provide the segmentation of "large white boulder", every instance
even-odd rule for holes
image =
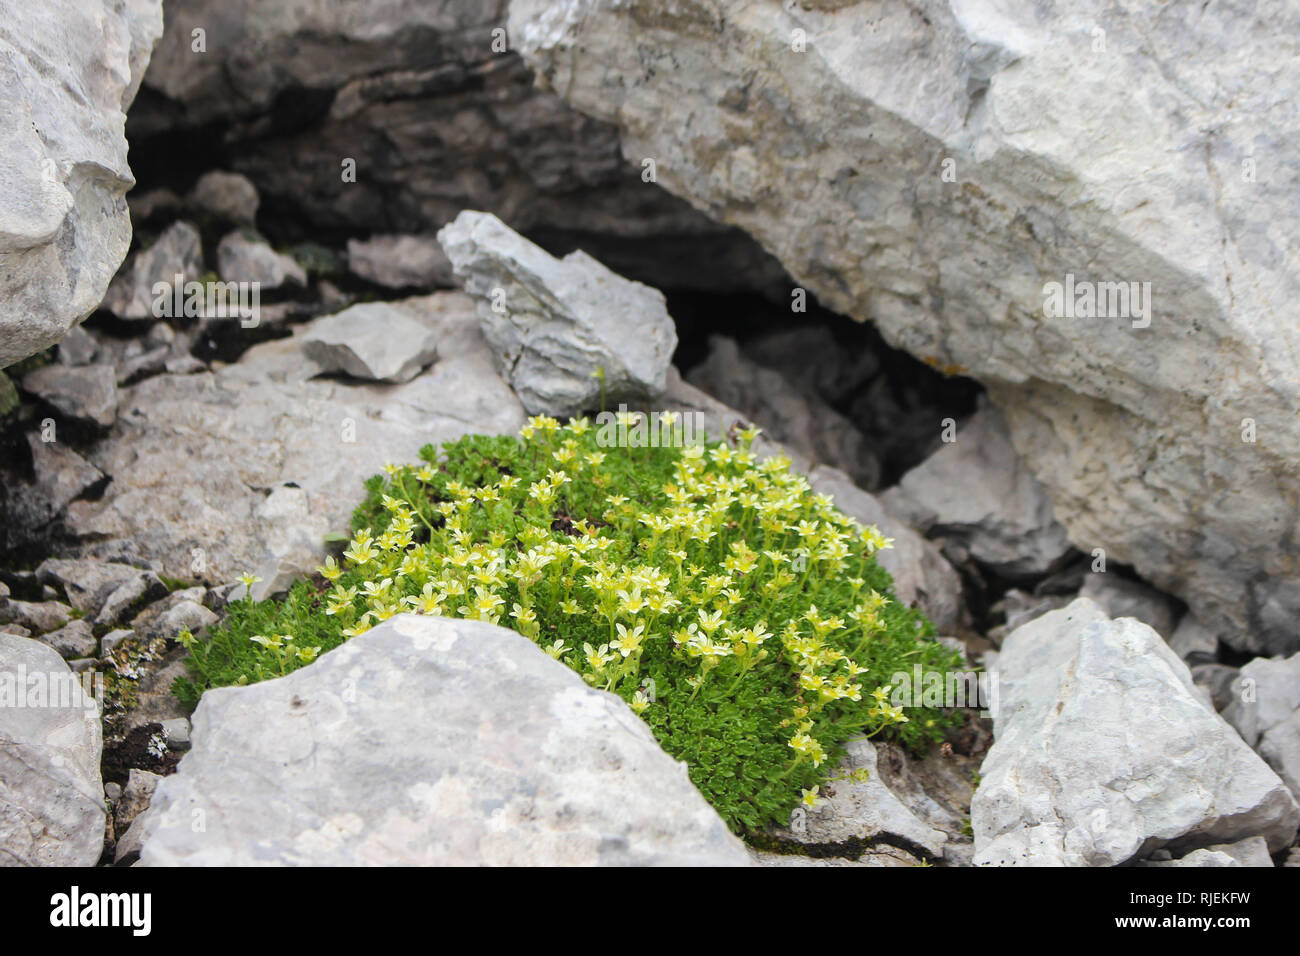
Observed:
[[[940,366],[961,366],[985,382],[1007,416],[1014,444],[1049,492],[1073,542],[1087,553],[1097,547],[1188,602],[1203,623],[1239,647],[1276,653],[1300,649],[1293,622],[1300,607],[1300,535],[1295,534],[1300,485],[1300,326],[1292,319],[1300,291],[1300,165],[1300,1],[1255,6],[1088,0],[1046,6],[1033,0],[925,0],[904,4],[768,0],[512,0],[508,35],[546,84],[583,112],[620,126],[624,156],[637,168],[653,159],[659,183],[715,218],[749,231],[830,309],[876,323],[888,341]],[[1050,282],[1108,295],[1108,318],[1054,318],[1045,314]],[[1118,290],[1098,283],[1136,283],[1142,305],[1123,318]]]
[[[194,715],[193,750],[182,759],[177,774],[161,781],[139,826],[146,833],[141,859],[143,865],[750,865],[747,851],[689,781],[685,767],[662,752],[646,725],[616,696],[593,689],[518,633],[481,622],[399,615],[285,678],[245,687],[207,691]]]
[[[125,194],[135,183],[127,162],[124,114],[133,100],[163,23],[161,0],[43,0],[37,3],[7,3],[0,25],[0,149],[0,368],[51,346],[99,305],[130,244],[131,228]]]
[[[982,779],[970,806],[978,865],[1107,866],[1125,863],[1156,849],[1188,850],[1262,835],[1273,853],[1290,844],[1300,822],[1300,809],[1283,782],[1219,715],[1201,701],[1186,666],[1154,630],[1132,618],[1110,619],[1094,602],[1082,597],[1017,629],[1006,638],[995,666],[999,696],[994,715],[995,741],[981,768]]]

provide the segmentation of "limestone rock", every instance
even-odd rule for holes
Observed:
[[[218,269],[221,277],[225,282],[258,283],[263,290],[276,290],[287,284],[291,284],[302,287],[307,285],[307,277],[302,267],[289,256],[277,252],[261,238],[251,238],[241,230],[235,230],[223,237],[218,247]]]
[[[392,289],[451,287],[455,285],[451,264],[441,246],[433,236],[409,235],[377,235],[365,240],[349,240],[347,246],[348,268],[357,276],[369,282]]]
[[[1285,659],[1257,658],[1245,664],[1231,684],[1230,702],[1221,713],[1279,774],[1300,800],[1300,652]]]
[[[1165,846],[1177,852],[1262,835],[1272,851],[1289,845],[1300,822],[1300,808],[1281,780],[1198,695],[1186,667],[1152,629],[1131,618],[1111,621],[1093,601],[1084,598],[1021,627],[1007,638],[996,663],[1000,700],[995,716],[995,741],[981,768],[982,780],[971,806],[977,865],[1115,866]]]
[[[662,395],[677,337],[662,292],[623,278],[580,250],[558,260],[516,233],[491,214],[465,211],[437,234],[465,291],[477,298],[480,321],[501,372],[530,413],[569,416],[600,407],[602,396],[607,407],[651,401]],[[594,376],[603,370],[603,382]]]
[[[98,707],[56,652],[35,640],[0,634],[0,699],[11,697],[0,708],[0,866],[92,866],[98,859],[103,848],[106,819],[100,764],[102,741]],[[45,689],[35,698],[38,685]]]
[[[1097,548],[1188,603],[1201,621],[1238,649],[1274,654],[1300,650],[1300,537],[1295,534],[1295,503],[1300,499],[1299,326],[1288,318],[1300,296],[1300,275],[1289,252],[1300,242],[1300,167],[1292,162],[1300,135],[1300,7],[1171,6],[1135,0],[1089,0],[1046,6],[1038,2],[793,3],[782,0],[636,0],[513,0],[508,34],[547,88],[594,118],[617,124],[628,161],[655,158],[659,183],[714,218],[750,232],[827,308],[875,323],[890,344],[983,380],[1007,418],[1013,440],[1081,551]],[[1107,318],[1052,318],[1048,298],[1075,281],[1085,316],[1089,293]]]
[[[7,105],[0,119],[0,369],[49,347],[98,306],[129,247],[131,230],[125,195],[134,183],[127,159],[124,118],[142,79],[153,45],[163,30],[160,0],[50,0],[41,3],[8,5],[0,30],[0,99]]]
[[[1107,573],[1086,574],[1079,596],[1091,599],[1111,618],[1133,617],[1150,627],[1171,643],[1182,611],[1176,600],[1140,582],[1136,582]]]
[[[876,749],[870,741],[863,739],[846,744],[847,754],[837,776],[864,770],[867,775],[864,781],[838,780],[827,788],[834,793],[823,798],[813,807],[798,807],[792,812],[791,824],[775,831],[776,838],[787,842],[825,847],[841,845],[854,847],[875,841],[918,848],[933,857],[942,857],[946,834],[922,821],[882,782],[877,765]]]
[[[38,633],[43,633],[55,630],[67,624],[72,618],[72,608],[65,604],[55,601],[32,602],[19,600],[7,599],[0,606],[0,623],[12,623]]]
[[[38,396],[50,404],[57,411],[77,423],[100,428],[110,427],[116,418],[118,402],[115,372],[111,366],[101,364],[75,367],[55,364],[36,369],[22,379],[23,390]]]
[[[90,623],[82,619],[75,619],[58,629],[41,635],[38,639],[57,652],[66,660],[71,660],[94,657],[97,645]]]
[[[750,865],[749,853],[689,782],[685,767],[661,752],[648,728],[620,699],[592,688],[521,635],[484,623],[401,614],[284,678],[245,687],[207,691],[194,715],[193,748],[158,786],[149,811],[141,865]],[[188,824],[194,807],[206,810],[206,827],[199,833]]]
[[[302,338],[303,353],[323,370],[343,372],[355,378],[380,382],[401,383],[410,381],[437,357],[437,332],[399,307],[383,303],[364,303],[313,321]]]
[[[260,198],[254,184],[245,175],[218,170],[213,170],[203,174],[196,182],[188,198],[191,205],[221,220],[240,226],[251,227],[255,225]]]
[[[1054,518],[1051,502],[1042,486],[1022,463],[1009,439],[1003,418],[994,408],[985,408],[972,417],[950,443],[945,444],[923,463],[905,474],[899,485],[882,496],[885,507],[931,537],[944,537],[964,547],[977,562],[1006,577],[1021,578],[1045,574],[1059,567],[1071,550],[1065,530]]]
[[[157,297],[153,288],[160,282],[174,287],[177,274],[186,282],[200,279],[204,272],[201,239],[197,229],[188,222],[180,221],[171,225],[147,248],[135,253],[127,267],[117,276],[104,299],[103,307],[121,319],[138,320],[152,320],[156,318],[154,304]]]

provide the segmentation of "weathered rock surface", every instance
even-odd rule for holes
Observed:
[[[559,261],[490,214],[466,210],[437,234],[451,261],[459,283],[478,300],[479,319],[503,377],[511,384],[526,409],[533,414],[574,415],[600,406],[603,397],[607,407],[623,402],[633,405],[658,398],[665,392],[667,373],[678,338],[661,292],[619,276],[585,253],[577,250]],[[594,377],[603,369],[603,380]]]
[[[118,396],[114,369],[109,365],[68,366],[60,364],[53,364],[35,370],[22,379],[23,389],[49,403],[55,410],[76,423],[93,427],[106,428],[112,425],[117,414]]]
[[[1300,653],[1285,659],[1256,658],[1243,666],[1230,688],[1231,701],[1222,712],[1225,719],[1235,727],[1247,743],[1253,746],[1278,773],[1300,800]]]
[[[97,307],[129,247],[131,230],[125,195],[135,182],[128,165],[124,114],[134,98],[154,44],[163,29],[159,0],[50,0],[44,3],[10,5],[0,26],[0,97],[7,105],[0,122],[0,367],[7,366],[50,346]]]
[[[153,288],[159,283],[175,284],[177,274],[183,276],[183,282],[199,280],[204,272],[201,238],[197,229],[188,222],[179,221],[166,228],[150,246],[135,253],[128,264],[114,280],[103,302],[103,307],[119,318],[133,320],[152,320],[156,318],[154,305],[156,298]]]
[[[1214,662],[1217,658],[1219,643],[1218,636],[1198,621],[1193,614],[1187,613],[1182,616],[1169,640],[1170,647],[1190,666]]]
[[[1275,773],[1245,745],[1235,731],[1200,700],[1186,667],[1152,629],[1131,618],[1111,621],[1095,603],[1083,597],[1018,629],[1005,640],[996,664],[1000,698],[995,720],[995,741],[981,769],[982,780],[971,803],[977,865],[1117,865],[1163,847],[1184,851],[1261,835],[1275,852],[1290,843],[1300,822],[1300,808]]]
[[[212,373],[155,376],[121,391],[122,412],[114,429],[84,454],[112,480],[101,499],[70,504],[66,520],[73,547],[84,556],[143,563],[170,577],[226,584],[247,570],[269,580],[283,561],[307,571],[324,558],[323,535],[346,530],[366,479],[390,462],[414,461],[419,448],[474,432],[493,434],[516,431],[524,422],[523,410],[506,384],[497,376],[469,299],[455,292],[402,302],[401,307],[432,329],[456,361],[440,363],[405,385],[354,384],[325,379],[309,380],[321,370],[302,356],[301,338],[312,326],[298,327],[298,336],[255,345],[237,362]]]
[[[225,235],[218,246],[218,268],[221,278],[228,282],[240,282],[257,283],[265,290],[274,290],[291,283],[300,287],[307,285],[307,278],[303,268],[289,256],[277,252],[263,240],[246,235],[243,230],[235,230]]]
[[[823,798],[813,807],[800,806],[793,811],[789,826],[776,829],[773,834],[778,840],[825,849],[835,847],[856,848],[875,842],[892,845],[933,857],[942,857],[947,835],[922,821],[882,782],[877,765],[876,749],[869,740],[855,740],[846,745],[847,754],[836,775],[842,776],[858,771],[866,771],[865,781],[840,779],[827,787],[834,793]]]
[[[813,462],[845,471],[859,487],[870,489],[877,487],[880,476],[880,463],[872,452],[864,435],[845,417],[813,393],[802,392],[777,372],[759,365],[743,355],[734,340],[714,335],[709,341],[709,353],[705,361],[686,373],[686,380],[719,400],[743,413],[776,440],[797,450]]]
[[[987,407],[978,412],[956,434],[954,440],[941,446],[928,460],[905,474],[900,484],[881,497],[887,509],[931,537],[943,537],[965,548],[975,561],[1010,579],[1043,575],[1057,568],[1072,550],[1065,529],[1054,519],[1052,505],[1044,488],[1027,469],[1009,440],[1004,420],[996,409]]]
[[[102,852],[106,820],[100,765],[102,738],[96,702],[87,696],[57,653],[36,640],[0,634],[0,865],[33,866],[93,866]],[[43,688],[40,699],[35,696],[38,686]]]
[[[689,782],[685,767],[661,752],[648,728],[617,697],[588,688],[579,677],[518,634],[484,623],[400,615],[285,678],[246,687],[209,690],[194,715],[193,749],[154,792],[141,861],[143,865],[277,864],[325,865],[750,865],[749,853]],[[207,826],[199,833],[189,824],[194,810],[203,809]]]
[[[87,560],[72,560],[51,558],[41,563],[36,570],[37,579],[40,583],[55,586],[63,591],[72,607],[92,617],[98,614],[112,594],[121,587],[148,575],[147,571],[125,564]]]
[[[65,604],[55,601],[35,602],[7,599],[0,603],[0,623],[13,623],[38,633],[42,633],[52,631],[65,625],[72,619],[72,608]]]
[[[392,289],[451,287],[455,285],[451,264],[436,237],[417,235],[378,235],[366,240],[349,239],[347,246],[348,269],[363,280]]]
[[[303,353],[324,371],[338,371],[359,379],[393,383],[409,382],[437,357],[437,331],[400,307],[384,303],[363,303],[314,321],[301,338]]]
[[[1287,214],[1300,187],[1297,165],[1300,7],[1170,7],[1131,0],[1089,0],[1047,8],[1027,0],[998,4],[929,0],[907,5],[730,0],[685,4],[672,0],[513,0],[508,34],[545,83],[584,113],[620,126],[623,153],[633,164],[654,156],[661,184],[715,218],[750,232],[828,307],[876,324],[889,342],[942,365],[959,365],[985,382],[1007,416],[1013,438],[1082,551],[1098,547],[1188,603],[1205,624],[1238,648],[1277,654],[1300,650],[1300,538],[1293,533],[1300,492],[1300,421],[1293,413],[1300,390],[1300,328],[1287,318],[1300,295],[1300,274],[1292,260],[1300,218]],[[1143,310],[1123,309],[1117,285],[1100,289],[1112,318],[1048,318],[1045,286],[1079,283],[1150,283]]]

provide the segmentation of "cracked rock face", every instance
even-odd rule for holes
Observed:
[[[142,865],[751,865],[748,852],[689,781],[685,767],[661,751],[648,728],[618,697],[588,688],[577,675],[513,631],[482,623],[401,614],[287,677],[247,687],[209,690],[194,715],[193,749],[156,789],[149,810],[136,822],[145,832]],[[197,813],[206,821],[202,831],[190,826]]]
[[[1300,808],[1276,773],[1198,695],[1185,665],[1154,630],[1130,617],[1112,621],[1093,601],[1083,598],[1017,629],[1006,639],[995,666],[999,684],[994,743],[981,768],[982,779],[970,806],[978,865],[1112,866],[1164,847],[1180,852],[1262,835],[1274,853],[1290,843],[1300,822]]]
[[[1295,256],[1300,218],[1289,213],[1298,190],[1300,7],[1247,8],[1088,0],[1045,8],[1033,2],[788,3],[777,0],[513,0],[510,37],[549,88],[589,115],[618,125],[627,159],[655,158],[660,183],[715,218],[750,232],[828,307],[877,324],[890,343],[942,364],[962,365],[985,383],[1008,419],[1014,445],[1049,492],[1073,542],[1085,552],[1097,547],[1188,602],[1200,620],[1240,649],[1277,653],[1298,650],[1293,620],[1300,609],[1300,546],[1297,541],[1300,328],[1290,319],[1300,292]],[[1117,286],[1104,318],[1049,318],[1044,288],[1085,283],[1150,283],[1149,315],[1124,316]],[[1275,46],[1267,58],[1250,53],[1263,35]]]
[[[518,401],[496,372],[469,299],[458,293],[441,293],[390,305],[442,342],[457,361],[436,364],[405,384],[391,385],[311,378],[322,370],[302,355],[302,342],[315,325],[298,326],[295,337],[263,343],[216,373],[155,376],[121,391],[117,425],[84,453],[111,481],[100,500],[72,502],[64,520],[72,549],[86,556],[141,562],[168,576],[223,584],[250,570],[269,582],[285,568],[302,574],[323,559],[325,534],[348,531],[351,512],[364,493],[363,482],[389,462],[414,462],[419,448],[472,433],[498,434],[516,431],[525,419]]]
[[[0,27],[0,98],[6,105],[0,120],[0,369],[50,346],[97,307],[128,250],[132,231],[124,194],[135,184],[127,160],[124,113],[134,98],[153,45],[163,30],[160,0],[51,0],[7,5]]]

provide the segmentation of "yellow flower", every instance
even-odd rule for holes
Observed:
[[[815,785],[810,789],[801,789],[801,802],[806,806],[811,807],[815,807],[819,805],[821,801],[819,797],[819,786]]]
[[[641,649],[644,629],[644,625],[638,624],[630,631],[622,623],[615,625],[619,638],[608,645],[620,653],[624,659]]]

